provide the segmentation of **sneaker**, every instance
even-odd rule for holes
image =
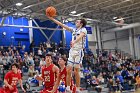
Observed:
[[[72,91],[68,88],[66,88],[66,93],[72,93]]]
[[[77,93],[81,93],[81,90],[77,89],[76,92]]]

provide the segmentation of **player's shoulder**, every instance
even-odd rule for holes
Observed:
[[[82,27],[81,30],[83,31],[87,31],[85,27]]]
[[[8,71],[5,75],[7,77],[12,77],[10,76],[14,73],[12,71]]]
[[[41,68],[43,71],[46,67],[47,66],[42,66]]]
[[[87,34],[87,31],[85,27],[82,27],[81,30],[81,32],[85,32],[83,33]]]
[[[53,69],[56,71],[59,71],[59,68],[55,65],[53,65]]]
[[[11,71],[9,71],[5,74],[12,74],[14,72]]]
[[[54,63],[53,68],[58,69],[59,69],[58,66],[57,67]]]

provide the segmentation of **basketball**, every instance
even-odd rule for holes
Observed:
[[[47,8],[46,10],[46,14],[48,17],[48,14],[51,18],[52,17],[56,16],[56,9],[53,7],[51,6]]]

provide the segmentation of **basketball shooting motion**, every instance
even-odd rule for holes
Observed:
[[[85,46],[86,37],[87,33],[87,31],[85,27],[87,22],[83,19],[80,19],[76,20],[75,24],[76,26],[76,28],[71,28],[65,25],[57,20],[53,18],[56,14],[56,12],[55,8],[49,8],[51,9],[46,9],[46,14],[48,18],[57,24],[64,28],[72,33],[72,35],[71,48],[69,52],[69,56],[67,64],[67,77],[66,79],[67,83],[66,81],[67,85],[67,92],[71,93],[72,91],[70,90],[70,86],[71,76],[73,68],[74,68],[74,72],[76,81],[76,91],[79,93],[80,93],[80,77],[79,73],[81,62],[82,64],[83,57],[84,55],[83,50]]]

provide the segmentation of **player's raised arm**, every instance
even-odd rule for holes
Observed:
[[[53,18],[54,17],[47,16],[48,18],[60,26],[71,32],[73,30],[71,28],[64,24]]]

